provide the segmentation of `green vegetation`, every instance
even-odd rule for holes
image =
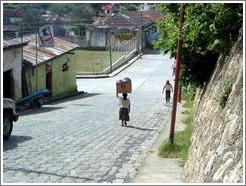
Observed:
[[[123,4],[119,4],[120,9],[123,11],[137,11],[140,5],[140,3],[121,3]]]
[[[5,8],[17,9],[22,10],[31,10],[29,9],[43,10],[47,9],[49,6],[49,4],[45,3],[4,3],[3,6]]]
[[[80,50],[75,50],[75,54],[72,56],[72,60],[76,62],[77,66],[77,72],[94,72],[99,73],[97,72],[102,72],[107,68],[110,66],[110,55],[108,51],[102,51],[88,50],[84,50],[78,49]],[[123,55],[119,52],[112,52],[112,60],[113,62],[120,58]]]
[[[67,14],[71,11],[70,4],[66,3],[62,4],[63,3],[54,3],[50,4],[47,8],[47,10],[51,11],[52,13],[57,14],[60,16],[63,16]]]
[[[84,4],[78,3],[80,4],[71,4],[67,7],[71,10],[68,13],[71,19],[71,22],[76,22],[91,23],[93,22],[93,18],[97,15],[94,12],[93,8],[92,8],[91,4]]]
[[[76,50],[75,53],[72,58],[73,61],[76,61],[77,67],[77,72],[102,72],[105,67],[109,66],[109,53],[104,51],[99,51],[81,50]]]
[[[158,7],[163,15],[163,19],[158,21],[157,25],[160,31],[160,36],[157,42],[154,44],[155,48],[159,48],[164,53],[170,53],[171,57],[175,57],[179,30],[179,18],[180,8],[183,6],[185,13],[183,28],[183,43],[181,47],[182,53],[181,76],[182,90],[183,88],[186,112],[185,110],[186,118],[184,122],[186,126],[185,131],[177,132],[175,133],[174,144],[170,144],[168,140],[164,140],[159,149],[160,156],[180,159],[181,165],[184,165],[187,159],[189,146],[191,145],[190,138],[192,133],[193,123],[193,114],[192,112],[195,87],[202,86],[208,82],[216,64],[219,55],[226,56],[238,37],[239,31],[243,24],[243,3],[195,3],[193,4],[165,4],[160,4]],[[227,101],[229,95],[232,89],[232,84],[229,82],[225,82],[223,86],[223,90],[219,100],[221,106],[224,107]]]
[[[184,86],[191,83],[197,86],[201,86],[208,81],[213,71],[219,55],[222,54],[227,54],[234,43],[237,39],[239,31],[243,24],[243,3],[188,3],[183,5],[185,13],[183,29],[182,61],[182,66],[181,79]],[[159,4],[157,8],[162,12],[163,19],[158,21],[157,25],[160,31],[158,40],[155,44],[155,48],[159,48],[164,53],[170,53],[171,57],[175,57],[179,30],[179,15],[181,4]]]
[[[31,9],[29,10],[24,12],[23,17],[22,23],[24,24],[23,30],[25,33],[29,33],[37,30],[37,26],[36,26],[41,20],[40,16],[39,15],[39,11],[35,9]]]
[[[188,157],[188,151],[191,144],[190,139],[192,133],[193,127],[193,108],[194,94],[189,92],[193,89],[191,85],[190,89],[185,92],[183,97],[185,101],[184,107],[185,109],[184,114],[185,112],[186,117],[184,121],[183,122],[186,126],[186,128],[182,131],[175,132],[175,134],[174,143],[172,144],[169,143],[168,139],[165,139],[159,147],[159,156],[163,157],[164,158],[176,158],[178,159],[181,166],[184,166],[186,161]]]
[[[45,11],[51,11],[52,14],[56,14],[60,16],[64,16],[66,15],[70,17],[71,21],[71,22],[75,22],[77,23],[81,21],[85,23],[89,23],[93,22],[94,15],[95,16],[96,16],[94,12],[96,11],[94,6],[92,5],[94,4],[84,3],[49,3],[51,4],[45,3],[5,3],[3,8],[9,8],[22,10],[26,11],[24,17],[28,17],[23,20],[23,23],[30,24],[37,24],[39,20],[34,20],[36,19],[40,19],[41,14]],[[27,19],[32,19],[30,20]]]
[[[226,104],[228,98],[232,90],[232,88],[233,84],[229,81],[225,81],[223,87],[222,96],[221,94],[219,102],[222,108],[224,108],[224,107]]]

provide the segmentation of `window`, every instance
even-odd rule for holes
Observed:
[[[80,36],[85,36],[86,35],[86,31],[85,28],[81,27],[83,28],[80,28]]]

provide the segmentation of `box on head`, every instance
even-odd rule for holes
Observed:
[[[118,93],[131,93],[132,91],[132,86],[131,79],[127,77],[127,78],[122,79],[124,80],[118,80],[116,83],[116,93],[118,96]]]

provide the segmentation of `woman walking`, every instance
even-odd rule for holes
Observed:
[[[166,82],[166,83],[163,88],[162,92],[163,94],[165,89],[166,91],[166,103],[170,102],[170,100],[171,90],[173,93],[173,88],[168,79]]]
[[[117,98],[119,99],[119,120],[123,121],[122,122],[122,125],[120,126],[127,126],[126,120],[127,121],[131,120],[130,119],[129,117],[130,107],[130,101],[127,97],[127,93],[123,93],[122,96],[123,94],[123,98],[121,97]]]

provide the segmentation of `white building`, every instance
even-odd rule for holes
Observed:
[[[11,40],[7,40],[3,41],[3,96],[6,97],[16,100],[22,97],[22,50],[23,46],[27,45],[27,43],[19,42],[21,41],[17,39],[13,39]]]

